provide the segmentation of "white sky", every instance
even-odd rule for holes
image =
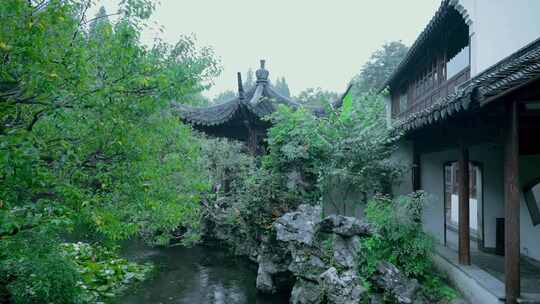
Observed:
[[[220,60],[223,68],[222,74],[215,79],[215,84],[205,95],[212,97],[227,89],[236,90],[236,72],[241,71],[244,77],[248,68],[257,69],[260,59],[265,59],[272,80],[282,76],[286,78],[293,95],[309,87],[318,87],[343,93],[348,82],[368,59],[372,52],[386,42],[400,40],[410,46],[438,8],[440,0],[269,0],[162,0],[151,20],[164,27],[164,33],[159,35],[171,44],[177,41],[180,35],[195,34],[199,46],[211,46]],[[97,6],[105,5],[109,13],[115,12],[117,0],[97,0]],[[148,44],[158,31],[150,30],[143,34],[144,41]]]

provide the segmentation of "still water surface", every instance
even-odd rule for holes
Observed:
[[[124,256],[132,260],[140,262],[152,261],[158,269],[154,277],[144,282],[137,288],[129,291],[118,300],[120,304],[149,304],[153,303],[170,304],[242,304],[246,303],[265,304],[283,304],[288,303],[288,296],[282,295],[269,297],[258,294],[255,287],[256,275],[256,266],[244,261],[227,256],[223,250],[212,248],[201,247],[185,248],[181,247],[161,248],[151,248],[138,243],[131,243],[125,247]]]

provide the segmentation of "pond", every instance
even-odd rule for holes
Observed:
[[[124,247],[124,256],[133,261],[142,262],[152,261],[157,267],[156,274],[148,280],[141,283],[138,287],[128,291],[118,299],[118,303],[129,304],[157,303],[162,304],[196,304],[200,303],[211,304],[242,304],[246,303],[265,304],[273,304],[288,303],[288,295],[267,296],[258,294],[255,287],[257,266],[246,261],[228,256],[225,251],[218,248],[201,247],[185,248],[180,246],[167,248],[163,247],[149,247],[137,242],[133,242]]]

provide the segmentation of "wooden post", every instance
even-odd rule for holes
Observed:
[[[420,155],[417,151],[416,147],[413,147],[413,158],[412,177],[412,181],[413,191],[419,191],[421,188],[421,175],[420,166],[421,162],[420,159]]]
[[[459,263],[463,265],[470,265],[470,230],[469,225],[470,221],[469,216],[469,200],[470,196],[469,189],[469,150],[461,143],[460,150],[460,156],[458,162],[458,176],[459,218],[458,236],[459,254]]]
[[[518,126],[518,103],[514,101],[508,106],[508,117],[504,145],[505,149],[504,168],[505,212],[505,281],[506,303],[516,304],[520,293],[520,203],[519,178],[519,149]]]
[[[258,154],[258,143],[256,131],[253,128],[249,127],[248,130],[248,141],[247,139],[248,148],[251,154],[254,156]]]

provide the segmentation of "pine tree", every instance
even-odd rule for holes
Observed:
[[[95,70],[96,86],[102,86],[104,79],[104,67],[109,58],[108,54],[102,52],[101,50],[105,48],[113,34],[112,24],[110,22],[105,7],[101,6],[96,15],[89,25],[88,34],[88,39],[90,44],[95,45],[95,55],[93,59],[94,62],[92,66]]]
[[[246,74],[246,78],[243,84],[244,90],[247,91],[254,87],[255,83],[255,79],[253,70],[250,68],[249,68]]]
[[[408,52],[408,47],[400,41],[393,41],[385,44],[373,53],[368,61],[361,69],[359,73],[351,81],[353,85],[353,95],[359,95],[371,91],[375,91],[381,89],[385,82]]]
[[[225,102],[237,96],[237,93],[231,90],[227,90],[225,91],[220,93],[213,98],[212,103],[217,104]]]
[[[279,76],[276,80],[276,82],[275,87],[278,92],[279,93],[287,97],[290,97],[290,90],[286,81],[284,77],[279,78]]]
[[[105,33],[104,31],[112,30],[112,27],[110,22],[108,18],[108,15],[104,6],[101,6],[96,15],[90,24],[89,29],[89,33],[90,39],[98,39]]]

